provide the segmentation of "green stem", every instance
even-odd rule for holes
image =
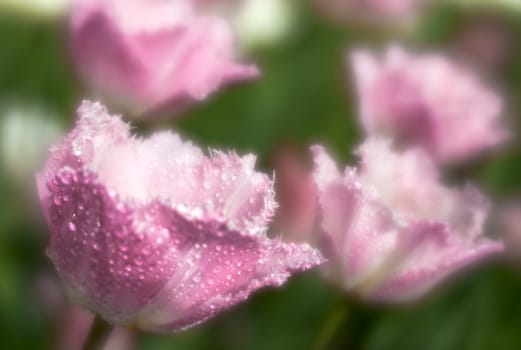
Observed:
[[[328,344],[330,344],[340,327],[345,321],[347,317],[348,313],[348,306],[347,302],[344,302],[340,305],[336,305],[328,314],[324,321],[320,330],[312,344],[311,349],[314,350],[323,350],[327,348]]]
[[[104,346],[110,335],[114,327],[108,323],[101,318],[97,314],[94,319],[90,330],[86,340],[83,347],[83,350],[101,350]]]

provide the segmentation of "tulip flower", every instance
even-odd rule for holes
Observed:
[[[84,102],[79,109],[76,126],[63,141],[52,148],[45,167],[37,176],[39,195],[51,232],[48,252],[71,300],[116,325],[131,325],[144,329],[158,331],[174,331],[195,325],[245,299],[254,291],[264,286],[280,286],[295,272],[308,269],[324,261],[319,252],[306,244],[291,244],[268,238],[266,232],[276,206],[272,181],[268,176],[254,171],[255,156],[242,156],[213,150],[208,157],[197,147],[168,132],[156,133],[146,140],[130,136],[129,126],[116,116],[110,116],[100,103]]]
[[[383,59],[379,60],[369,53],[362,51],[354,52],[351,59],[360,105],[360,116],[362,125],[368,135],[389,135],[398,143],[423,147],[438,163],[451,163],[467,160],[507,139],[508,133],[501,123],[502,102],[498,95],[484,85],[470,72],[440,55],[412,55],[397,47],[388,49]]]
[[[82,78],[98,95],[105,96],[137,114],[149,113],[158,109],[171,108],[182,109],[187,104],[205,99],[225,84],[256,77],[258,73],[257,67],[236,62],[234,35],[227,20],[216,11],[212,12],[205,1],[185,0],[164,1],[152,0],[77,0],[73,8],[71,22],[71,37],[73,57]]]
[[[398,153],[392,150],[389,140],[372,138],[365,142],[358,150],[361,160],[359,168],[346,168],[342,174],[334,162],[321,146],[314,146],[315,171],[314,178],[317,185],[321,218],[319,236],[324,254],[329,261],[325,270],[326,276],[347,290],[359,294],[364,300],[388,303],[410,301],[421,296],[452,273],[485,257],[503,250],[502,244],[483,237],[483,227],[488,211],[488,202],[478,190],[469,184],[462,190],[447,189],[439,182],[437,170],[428,156],[417,148]]]

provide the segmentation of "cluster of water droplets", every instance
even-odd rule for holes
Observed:
[[[128,176],[141,176],[139,183],[144,184],[142,192],[134,193],[123,180],[119,181],[111,172],[107,182],[125,196],[137,198],[145,203],[155,199],[159,199],[189,218],[196,219],[213,219],[226,222],[229,227],[252,235],[264,235],[276,208],[272,180],[264,174],[254,171],[255,157],[251,155],[240,157],[233,153],[226,153],[212,150],[210,156],[206,156],[196,147],[181,141],[177,135],[165,133],[138,142],[135,147],[139,150],[135,160],[141,166],[136,175],[132,174]]]
[[[262,252],[259,243],[256,239],[229,230],[224,224],[214,221],[189,220],[179,215],[173,223],[177,227],[182,227],[181,233],[184,243],[177,260],[177,269],[167,284],[142,313],[143,323],[148,324],[161,325],[170,329],[184,327],[209,317],[219,310],[239,301],[232,299],[235,291],[244,289],[255,275],[259,258]]]
[[[245,299],[256,290],[265,286],[281,286],[293,272],[306,270],[323,262],[323,258],[318,251],[305,244],[287,244],[280,241],[246,235],[230,230],[224,225],[214,221],[189,220],[184,222],[187,238],[193,242],[178,260],[177,270],[162,290],[140,314],[140,323],[145,328],[159,328],[164,330],[181,329],[192,326]],[[185,220],[181,216],[178,220]]]
[[[49,253],[74,300],[115,323],[126,323],[132,320],[133,314],[149,301],[167,281],[174,271],[175,247],[171,241],[170,233],[154,215],[161,215],[154,212],[138,212],[119,200],[116,194],[108,191],[97,182],[96,176],[90,173],[65,169],[57,174],[48,185],[52,200],[49,210],[52,234]],[[136,229],[137,221],[141,226]]]

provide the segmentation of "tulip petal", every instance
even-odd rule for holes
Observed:
[[[222,311],[244,300],[257,289],[267,286],[281,286],[293,272],[305,270],[323,262],[321,255],[309,246],[283,243],[278,240],[255,237],[228,230],[224,224],[216,222],[206,222],[197,220],[189,221],[180,216],[173,220],[176,213],[165,210],[163,214],[173,216],[168,220],[176,229],[171,230],[181,244],[178,259],[178,268],[161,292],[141,311],[137,321],[139,328],[161,331],[181,330],[193,326]]]
[[[434,244],[426,245],[412,256],[408,260],[400,269],[396,274],[383,284],[377,287],[368,298],[372,300],[384,301],[403,302],[412,300],[420,296],[449,275],[467,266],[477,262],[491,255],[499,253],[503,251],[503,244],[486,239],[482,239],[472,244],[454,244],[436,245]]]
[[[69,296],[73,301],[94,312],[98,313],[111,322],[118,324],[128,324],[139,310],[164,286],[165,280],[174,272],[176,260],[171,247],[171,240],[167,231],[158,229],[141,219],[142,213],[130,207],[108,191],[104,185],[100,183],[94,174],[63,167],[46,185],[50,194],[48,209],[49,222],[52,234],[48,251],[63,281]]]

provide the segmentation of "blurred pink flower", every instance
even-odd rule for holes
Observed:
[[[215,11],[210,11],[206,1],[186,0],[161,1],[157,0],[77,0],[72,12],[71,27],[72,50],[76,65],[85,81],[95,90],[128,107],[134,112],[141,113],[170,106],[180,109],[187,103],[203,99],[225,84],[255,77],[259,74],[255,66],[236,63],[233,33],[227,21]]]
[[[427,0],[313,0],[318,7],[327,15],[338,20],[346,19],[355,20],[369,20],[382,22],[382,20],[403,20],[413,15]]]
[[[488,203],[478,190],[468,185],[461,191],[445,188],[439,183],[437,171],[426,155],[418,148],[398,154],[391,150],[390,142],[382,139],[369,139],[357,150],[362,160],[358,168],[347,168],[343,174],[339,172],[334,162],[320,146],[313,146],[315,162],[315,179],[319,192],[319,203],[321,211],[321,227],[320,236],[324,253],[330,262],[326,267],[326,275],[346,289],[355,291],[368,300],[384,302],[395,302],[408,301],[420,296],[451,273],[491,254],[502,251],[503,245],[483,237],[483,227],[488,211]]]
[[[275,218],[274,226],[277,228],[276,232],[283,232],[285,240],[296,242],[309,242],[313,234],[316,209],[316,189],[314,184],[311,164],[306,162],[294,146],[286,145],[279,148],[273,156],[273,162],[276,174],[275,185],[277,200],[279,204]]]
[[[97,103],[84,102],[78,111],[79,118],[73,131],[59,144],[53,147],[45,168],[37,177],[39,195],[51,232],[49,254],[72,301],[100,315],[111,323],[122,325],[133,324],[140,328],[159,331],[177,330],[194,325],[245,299],[254,291],[264,286],[281,286],[293,272],[308,269],[322,262],[321,255],[307,244],[289,244],[267,238],[266,231],[276,206],[272,182],[268,176],[254,171],[255,157],[212,151],[210,157],[205,156],[199,148],[168,132],[157,133],[145,140],[130,137],[129,126],[118,117],[109,115],[104,107]]]
[[[55,334],[56,340],[52,347],[53,349],[62,350],[82,350],[84,342],[86,340],[94,318],[92,314],[74,306],[69,305],[65,305],[60,312],[54,312],[60,317],[59,322],[56,322],[55,327]]]
[[[453,51],[460,57],[470,64],[491,75],[498,74],[508,74],[509,68],[512,64],[516,62],[516,53],[520,46],[515,34],[515,28],[517,21],[509,19],[495,12],[478,13],[465,21],[451,38]]]
[[[416,145],[425,149],[437,162],[446,163],[465,160],[503,141],[508,137],[508,133],[501,124],[502,102],[498,95],[481,84],[474,75],[443,57],[438,55],[410,55],[398,47],[391,47],[380,62],[372,55],[363,51],[356,51],[351,57],[360,103],[361,122],[367,133],[379,135],[384,134],[390,135],[399,143]]]
[[[51,348],[57,350],[81,350],[85,348],[85,342],[89,334],[89,330],[93,327],[94,319],[94,314],[77,307],[69,304],[64,306],[60,312],[55,312],[59,310],[54,310],[55,317],[59,317],[59,322],[55,322],[55,341]],[[136,348],[134,333],[132,329],[124,327],[115,327],[108,336],[105,345],[99,350],[131,350]]]

